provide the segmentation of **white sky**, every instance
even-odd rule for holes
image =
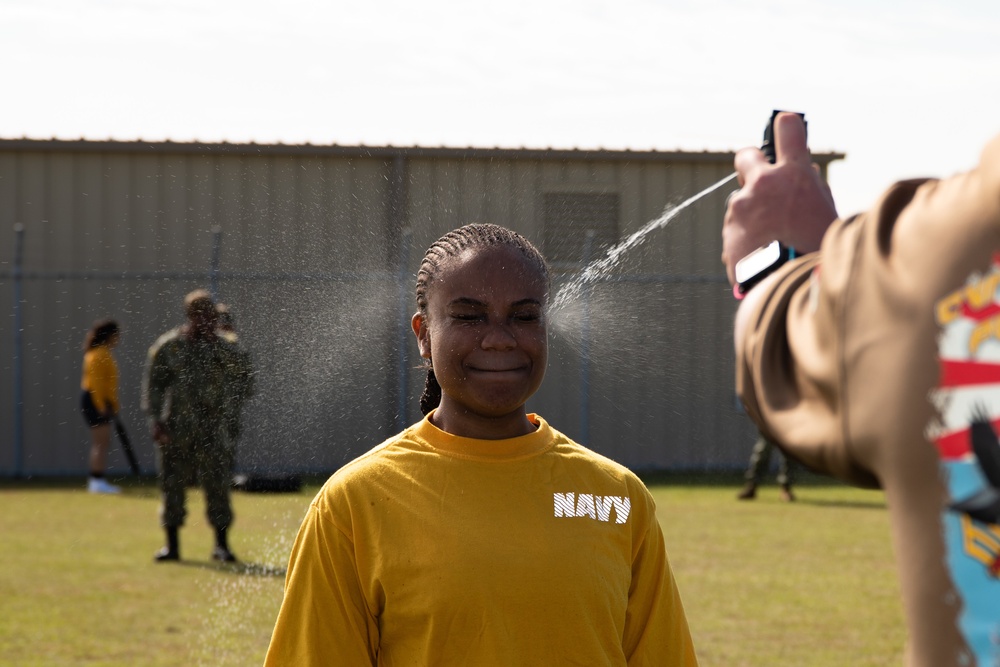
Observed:
[[[513,0],[486,3],[467,0],[271,0],[0,0],[0,64],[3,74],[0,137],[234,141],[447,146],[732,150],[760,142],[763,127],[775,107],[806,112],[813,150],[847,152],[847,159],[831,167],[831,183],[842,215],[868,207],[885,186],[902,177],[949,174],[972,167],[984,143],[1000,129],[1000,2],[993,0]]]

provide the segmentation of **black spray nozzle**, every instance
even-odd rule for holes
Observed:
[[[776,162],[776,149],[774,139],[774,123],[778,114],[784,112],[781,110],[773,110],[770,120],[765,128],[763,142],[761,149],[768,161],[773,164]],[[805,114],[800,112],[792,112],[800,116],[807,131],[808,124],[805,120]]]

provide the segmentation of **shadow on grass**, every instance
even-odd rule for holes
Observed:
[[[225,574],[260,577],[284,577],[286,572],[284,567],[280,567],[269,565],[249,562],[223,563],[203,561],[181,560],[173,563],[160,563],[164,566],[176,565],[215,571]]]
[[[799,504],[826,507],[852,508],[855,509],[869,509],[886,510],[886,502],[877,500],[868,501],[808,498],[808,499],[798,498],[795,502]]]
[[[716,487],[740,487],[745,483],[744,470],[695,470],[643,471],[636,471],[641,479],[648,485]],[[795,474],[794,481],[794,486],[813,487],[831,487],[846,486],[841,482],[830,477],[798,469]],[[773,473],[768,473],[768,480],[773,477]]]
[[[0,491],[32,491],[49,492],[55,490],[76,491],[87,492],[87,476],[73,476],[47,477],[31,476],[23,478],[6,478],[0,477]],[[124,495],[139,497],[158,493],[157,477],[153,476],[134,477],[124,477],[109,475],[106,480],[113,484],[120,486]]]
[[[87,477],[78,475],[68,476],[45,476],[5,477],[0,474],[0,491],[6,490],[27,491],[78,490],[87,491]],[[154,474],[145,474],[141,476],[129,476],[107,475],[107,481],[121,487],[123,493],[135,497],[145,497],[159,494],[159,486],[158,477]],[[308,495],[313,493],[329,478],[328,474],[302,475],[302,488],[291,491],[248,490],[240,488],[234,483],[231,491],[235,493],[274,494],[286,495],[303,494]],[[196,483],[188,486],[189,489],[196,489],[200,486]]]

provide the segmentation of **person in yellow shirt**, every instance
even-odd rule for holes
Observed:
[[[430,246],[418,271],[412,328],[429,372],[420,405],[425,418],[336,471],[311,503],[290,554],[284,596],[265,661],[266,666],[359,665],[509,666],[516,667],[660,665],[686,667],[698,662],[650,492],[630,470],[570,440],[524,406],[541,384],[547,363],[548,268],[542,256],[523,236],[497,225],[473,224],[452,231]]]
[[[81,386],[81,410],[90,432],[91,444],[88,463],[89,467],[88,490],[92,493],[120,493],[120,487],[109,483],[104,479],[111,436],[111,424],[119,410],[118,387],[118,368],[111,351],[120,341],[120,327],[114,319],[104,319],[96,322],[88,332],[85,339]]]

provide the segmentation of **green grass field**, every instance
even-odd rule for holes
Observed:
[[[189,491],[189,519],[181,535],[182,563],[155,564],[151,556],[163,541],[157,522],[158,496],[152,482],[127,482],[122,496],[90,496],[81,481],[51,483],[0,481],[0,665],[19,666],[244,666],[261,665],[282,593],[284,566],[294,535],[316,486],[295,494],[233,494],[237,517],[230,543],[242,562],[234,566],[221,566],[208,560],[212,544],[200,491]],[[650,482],[701,662],[706,667],[837,666],[901,665],[905,636],[888,534],[886,510],[881,494],[810,480],[798,487],[799,502],[780,503],[775,486],[763,486],[756,502],[735,501],[739,477],[694,479],[667,476]]]

